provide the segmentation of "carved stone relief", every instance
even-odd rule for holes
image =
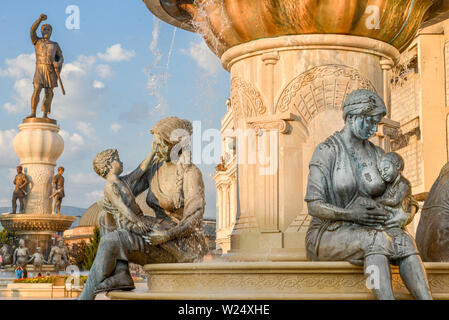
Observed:
[[[323,65],[311,69],[294,78],[285,88],[282,92],[275,107],[275,113],[288,112],[300,115],[306,125],[319,113],[327,109],[341,110],[344,101],[347,95],[351,92],[358,89],[367,89],[376,92],[375,88],[369,80],[359,73],[356,69],[342,65]]]
[[[263,115],[266,113],[266,107],[261,96],[260,92],[249,82],[243,80],[237,76],[231,79],[231,107],[233,111],[234,115],[234,119],[253,117]]]

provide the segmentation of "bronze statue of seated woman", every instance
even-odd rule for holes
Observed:
[[[414,240],[404,228],[412,220],[417,208],[415,201],[404,201],[393,207],[383,205],[377,201],[386,191],[391,192],[397,189],[389,188],[377,166],[385,152],[368,140],[376,131],[379,123],[386,113],[386,108],[382,100],[376,93],[366,90],[357,90],[348,95],[343,107],[344,128],[340,132],[336,132],[316,147],[310,165],[306,197],[309,214],[313,217],[306,236],[307,255],[310,260],[319,261],[346,261],[365,266],[366,272],[374,267],[378,270],[379,287],[372,290],[378,299],[394,299],[391,275],[390,263],[398,265],[404,283],[414,297],[418,299],[432,299],[425,271]],[[402,181],[404,195],[407,194],[406,183]]]

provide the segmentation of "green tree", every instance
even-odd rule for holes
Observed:
[[[18,239],[19,241],[18,235],[14,232],[7,231],[6,229],[2,229],[0,232],[0,243],[3,244],[9,244],[9,245],[17,247],[18,245]]]
[[[94,232],[94,236],[88,246],[85,247],[83,261],[81,262],[80,269],[85,270],[89,270],[91,267],[95,258],[98,248],[100,240],[100,231],[98,227],[95,227]]]

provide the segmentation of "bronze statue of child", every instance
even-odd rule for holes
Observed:
[[[136,170],[127,175],[120,176],[123,171],[123,164],[120,160],[117,149],[108,149],[97,154],[93,161],[93,165],[95,172],[106,180],[106,184],[104,188],[104,198],[99,201],[100,206],[104,209],[103,214],[109,214],[113,217],[100,217],[100,228],[104,231],[110,231],[110,229],[126,229],[138,234],[145,235],[150,232],[154,223],[150,217],[144,215],[141,209],[137,203],[130,186],[143,175],[148,168],[155,155],[152,151]]]
[[[397,152],[390,152],[382,155],[378,164],[378,170],[382,179],[386,184],[386,188],[383,194],[373,200],[362,196],[358,197],[350,206],[351,207],[359,204],[372,209],[380,205],[389,213],[389,215],[384,225],[380,224],[375,227],[378,231],[394,229],[393,224],[397,227],[395,219],[395,209],[403,209],[404,213],[408,211],[410,205],[418,206],[411,193],[411,184],[402,174],[404,167],[404,160]]]
[[[387,183],[387,187],[383,195],[375,199],[377,203],[385,207],[386,211],[390,211],[390,215],[386,222],[394,220],[394,212],[388,208],[394,209],[398,209],[402,208],[406,213],[413,202],[417,207],[416,201],[413,199],[411,191],[411,184],[402,174],[404,167],[404,160],[397,152],[390,152],[383,155],[380,160],[378,167],[378,169],[383,180]],[[387,223],[386,228],[387,230],[389,228]]]

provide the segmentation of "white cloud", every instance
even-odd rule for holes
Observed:
[[[81,173],[70,174],[68,177],[68,181],[69,179],[70,183],[79,185],[80,184],[84,184],[89,185],[87,184],[103,183],[103,179],[94,173],[88,173],[88,174],[80,172]]]
[[[110,78],[113,76],[113,72],[111,66],[106,64],[99,64],[96,68],[95,70],[99,77],[103,78],[105,79]]]
[[[102,197],[104,196],[104,190],[94,190],[96,191],[92,191],[85,194],[86,200],[87,202],[92,203],[96,202],[98,200]]]
[[[210,75],[215,75],[220,69],[220,60],[213,54],[204,41],[199,42],[191,42],[188,53],[185,49],[180,51],[188,55],[193,58],[201,69]]]
[[[121,125],[117,123],[113,123],[112,125],[111,123],[110,129],[114,132],[118,132],[121,128],[122,130],[122,125]]]
[[[2,106],[9,114],[18,113],[23,113],[25,110],[30,109],[30,101],[33,90],[32,82],[35,66],[35,58],[34,54],[21,54],[13,59],[6,59],[5,64],[7,65],[6,69],[0,69],[0,76],[15,78],[14,87],[15,93],[11,96],[12,101],[6,103]]]
[[[84,145],[84,138],[80,135],[78,133],[74,133],[69,139],[72,143],[79,147]]]
[[[35,54],[21,54],[13,59],[6,59],[5,62],[8,68],[4,69],[0,69],[0,76],[6,76],[16,78],[20,78],[25,77],[29,78],[33,76],[34,72],[35,64]]]
[[[105,86],[103,82],[96,80],[95,80],[92,85],[93,87],[94,88],[99,89],[103,89]]]
[[[4,130],[4,131],[0,130],[0,155],[1,153],[0,162],[0,166],[6,166],[15,167],[19,163],[19,159],[16,154],[13,147],[13,141],[18,132],[14,129]]]
[[[84,139],[80,134],[76,133],[71,134],[68,132],[64,130],[60,130],[59,134],[61,135],[64,140],[65,144],[64,151],[65,155],[67,152],[70,156],[71,155],[79,151],[84,147],[85,143]]]
[[[90,122],[88,122],[80,121],[76,123],[76,128],[85,136],[89,138],[96,138],[95,130]]]
[[[98,53],[97,55],[99,58],[108,62],[113,62],[128,61],[135,56],[135,51],[133,50],[127,50],[123,48],[122,48],[121,44],[118,43],[111,46],[106,49],[105,53]]]

